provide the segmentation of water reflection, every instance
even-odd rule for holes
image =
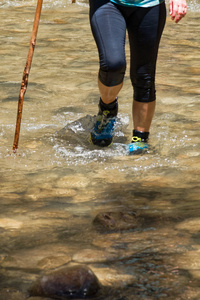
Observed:
[[[55,269],[65,264],[82,263],[91,267],[107,290],[102,299],[116,300],[125,299],[198,299],[200,295],[199,278],[199,233],[200,227],[199,210],[200,126],[199,93],[200,58],[199,53],[199,2],[190,2],[188,15],[177,27],[168,20],[160,47],[157,75],[157,109],[152,128],[151,143],[154,150],[146,155],[131,157],[125,155],[124,146],[131,138],[131,104],[132,90],[127,70],[124,87],[120,95],[119,117],[116,137],[113,146],[107,149],[98,149],[89,144],[89,132],[97,110],[98,95],[96,77],[98,71],[97,52],[89,27],[87,3],[71,5],[69,1],[48,1],[44,3],[28,88],[25,98],[19,146],[19,150],[16,155],[12,154],[18,95],[23,71],[28,49],[36,1],[0,1],[1,38],[0,59],[1,70],[0,79],[1,100],[0,155],[1,172],[0,177],[0,300],[25,299],[28,287],[42,272]],[[93,222],[96,215],[103,212],[136,212],[138,227],[130,230],[99,231]],[[127,43],[127,59],[129,59],[128,42]]]

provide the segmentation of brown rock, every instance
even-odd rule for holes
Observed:
[[[100,288],[99,282],[96,276],[92,271],[92,270],[85,266],[79,265],[75,265],[77,266],[66,267],[43,276],[36,281],[30,289],[30,296],[58,297],[66,298],[75,297],[84,298],[88,296],[91,296],[96,294]]]
[[[103,212],[105,213],[100,213],[96,216],[94,220],[94,224],[97,228],[97,229],[105,231],[106,230],[114,231],[121,230],[126,230],[133,229],[137,227],[139,223],[139,221],[137,217],[137,213],[133,212],[128,213],[120,212]]]

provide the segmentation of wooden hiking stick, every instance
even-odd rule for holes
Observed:
[[[18,147],[19,136],[21,123],[22,112],[23,104],[23,99],[27,89],[29,72],[30,72],[33,54],[36,42],[36,39],[38,28],[39,23],[43,0],[38,0],[35,16],[33,27],[32,34],[30,42],[29,50],[25,67],[23,74],[21,85],[21,89],[19,94],[18,107],[17,117],[15,134],[13,146],[13,152],[17,152],[16,151]]]

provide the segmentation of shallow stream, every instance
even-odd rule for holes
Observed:
[[[88,15],[88,3],[79,1],[75,4],[62,0],[58,1],[48,0],[44,2],[27,92],[25,96],[18,153],[12,153],[19,93],[22,75],[26,60],[35,12],[36,1],[0,1],[0,98],[1,106],[0,129],[0,300],[22,300],[26,297],[29,286],[41,273],[69,263],[79,263],[88,265],[95,273],[106,290],[101,299],[110,300],[155,299],[200,299],[200,100],[200,2],[189,2],[188,15],[178,24],[174,24],[168,17],[160,48],[157,69],[157,107],[151,130],[150,142],[152,146],[151,152],[145,155],[127,156],[124,145],[131,140],[132,122],[131,116],[132,92],[128,67],[123,89],[119,96],[119,115],[115,140],[109,149],[99,149],[89,144],[89,132],[96,113],[99,96],[97,87],[98,55],[89,26]],[[97,214],[107,212],[134,212],[138,225],[132,230],[99,231],[93,222]],[[129,62],[129,48],[127,39],[126,49]]]

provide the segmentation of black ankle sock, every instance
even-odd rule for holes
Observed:
[[[100,99],[99,104],[101,109],[104,110],[115,110],[118,105],[118,98],[117,98],[112,102],[108,104],[104,103],[100,97]]]
[[[108,104],[104,103],[100,97],[99,106],[99,108],[101,113],[106,110],[110,111],[109,115],[107,116],[109,117],[113,117],[117,116],[118,110],[118,98],[117,98],[112,102]]]
[[[147,142],[148,141],[149,133],[150,132],[144,132],[136,130],[133,130],[133,136],[136,136],[142,139],[140,140],[143,142]]]

